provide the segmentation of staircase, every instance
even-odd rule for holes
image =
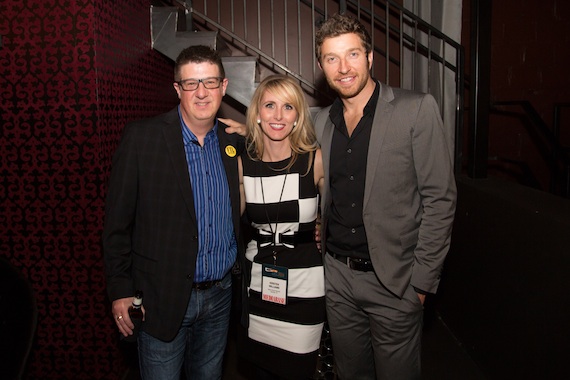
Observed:
[[[189,46],[200,45],[210,46],[218,52],[222,58],[226,77],[230,79],[226,93],[240,103],[247,107],[252,97],[259,80],[257,64],[257,58],[253,56],[232,56],[232,51],[221,37],[219,31],[186,31],[187,22],[185,12],[178,7],[160,6],[151,6],[151,21],[152,47],[171,59],[175,61],[180,51]]]
[[[213,47],[220,53],[229,82],[226,94],[247,108],[260,80],[271,74],[279,73],[291,76],[297,79],[304,90],[313,114],[320,107],[330,104],[335,95],[329,89],[319,69],[314,53],[314,36],[317,26],[331,14],[342,12],[356,16],[371,32],[374,54],[373,77],[388,85],[419,90],[432,93],[440,105],[440,110],[450,136],[450,143],[455,145],[455,162],[456,172],[460,170],[462,157],[463,96],[464,88],[463,69],[464,63],[463,50],[460,45],[392,0],[300,0],[294,1],[270,0],[155,0],[151,10],[152,47],[174,60],[182,49],[191,45],[201,44]],[[450,86],[455,97],[452,101],[446,100],[445,93]],[[416,85],[415,78],[427,78],[427,84]]]

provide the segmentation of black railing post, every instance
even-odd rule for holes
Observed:
[[[470,112],[470,145],[469,154],[468,175],[473,178],[487,178],[489,128],[490,94],[491,25],[491,13],[492,7],[491,0],[472,0],[471,13],[471,79]]]
[[[192,0],[185,0],[185,13],[186,29],[184,30],[190,31],[194,30],[193,29],[192,10]]]
[[[455,124],[455,141],[454,164],[456,179],[462,174],[463,157],[463,141],[464,131],[463,127],[464,123],[464,93],[465,89],[464,72],[464,60],[465,60],[463,47],[456,49],[456,61],[457,72],[456,87],[456,101]]]
[[[553,132],[555,140],[558,144],[559,148],[561,154],[558,153],[556,149],[553,149],[553,160],[557,159],[562,154],[562,169],[563,173],[562,178],[560,181],[561,191],[562,196],[570,199],[570,151],[567,146],[563,146],[560,140],[560,128],[562,108],[570,108],[570,103],[557,103],[554,105],[553,122]],[[555,184],[551,182],[551,191]]]

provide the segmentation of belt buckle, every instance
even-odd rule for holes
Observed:
[[[215,281],[205,281],[207,282],[194,283],[194,288],[198,290],[207,290],[211,288],[215,283]]]
[[[357,270],[357,262],[350,257],[347,256],[346,258],[347,262],[346,263],[349,268],[355,270]]]
[[[371,267],[371,263],[367,260],[362,259],[358,259],[347,257],[347,266],[351,269],[359,271],[366,272],[373,270]]]

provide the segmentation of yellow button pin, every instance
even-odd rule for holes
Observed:
[[[237,152],[235,148],[233,146],[229,145],[228,144],[225,148],[225,150],[226,154],[230,157],[235,157]]]

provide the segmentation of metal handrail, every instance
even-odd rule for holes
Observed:
[[[559,141],[560,133],[560,119],[561,109],[566,108],[570,108],[570,103],[557,103],[554,105],[553,122],[553,132],[557,140]]]
[[[381,25],[388,31],[387,38],[392,34],[400,36],[403,44],[407,43],[414,48],[413,52],[443,65],[447,68],[461,75],[456,82],[463,82],[463,71],[459,57],[463,49],[461,45],[411,12],[391,0],[383,0],[385,6],[389,13],[399,12],[402,26],[403,23],[413,24],[415,33],[419,30],[426,31],[429,37],[436,37],[458,52],[456,62],[452,63],[447,60],[428,46],[424,45],[415,38],[404,31],[402,27],[397,27],[376,15],[368,8],[362,5],[360,1],[351,0],[333,1],[340,4],[339,9],[344,8],[360,17],[374,18],[374,25]],[[230,28],[223,25],[205,12],[199,12],[190,0],[173,0],[192,14],[198,17],[208,24],[221,31],[231,39],[245,46],[250,51],[258,55],[275,66],[298,79],[314,91],[319,91],[311,80],[305,79],[300,70],[296,71],[290,68],[287,61],[283,64],[273,57],[271,53],[264,51],[260,46],[255,46],[249,42],[246,29],[244,32],[245,36],[238,35],[234,30],[234,19]],[[298,0],[297,3],[310,7],[312,12],[321,18],[326,18],[329,12],[326,1],[324,9],[315,6],[314,1],[304,0]],[[373,49],[381,55],[388,58],[394,64],[401,66],[402,60],[398,59],[376,45]],[[234,11],[232,2],[230,11]],[[314,57],[312,66],[316,65]],[[258,28],[258,36],[262,33]],[[243,2],[245,8],[248,2]],[[208,9],[206,4],[203,9]],[[219,18],[219,13],[214,16]],[[273,6],[273,0],[269,1]],[[289,49],[286,43],[285,48]],[[314,16],[313,21],[317,21]]]
[[[386,9],[388,14],[389,6],[398,10],[400,17],[400,27],[398,28],[388,22],[387,19],[382,19],[368,8],[361,6],[360,1],[348,0],[345,2],[353,7],[359,15],[363,12],[369,17],[374,19],[377,22],[384,25],[385,29],[391,31],[400,37],[400,46],[403,46],[403,40],[414,46],[414,52],[443,65],[455,73],[455,81],[456,103],[454,107],[455,111],[455,149],[454,153],[455,171],[456,175],[460,175],[462,162],[463,125],[464,117],[464,97],[465,85],[464,62],[464,49],[460,44],[400,5],[386,0]],[[404,19],[403,19],[404,14],[414,26],[414,34],[420,28],[428,31],[428,41],[432,40],[429,37],[433,36],[445,42],[443,45],[445,53],[445,44],[450,45],[455,51],[455,55],[456,61],[454,66],[443,57],[432,51],[429,46],[425,46],[416,39],[403,31]],[[375,45],[375,50],[379,52],[382,56],[388,56],[390,61],[393,61],[388,52],[380,51]],[[400,65],[402,61],[400,53],[400,61],[395,63]],[[445,77],[442,74],[442,84]],[[443,109],[443,104],[440,104],[440,109]],[[442,85],[442,89],[446,88]]]
[[[560,143],[556,130],[551,130],[547,124],[529,101],[519,100],[521,101],[496,101],[492,103],[492,110],[496,113],[500,113],[518,117],[531,123],[546,141],[548,145],[550,155],[548,164],[551,171],[550,192],[554,194],[557,183],[561,185],[562,196],[566,197],[570,197],[570,152],[564,147]],[[523,114],[517,113],[509,113],[504,111],[500,111],[497,107],[518,107],[523,110]],[[559,172],[557,164],[561,162],[564,171],[562,181],[557,181]],[[566,106],[564,103],[557,106]]]
[[[244,54],[258,57],[259,63],[273,71],[291,76],[298,80],[309,95],[329,99],[333,96],[327,86],[323,87],[315,55],[314,35],[318,24],[330,14],[343,11],[352,14],[368,25],[372,37],[378,34],[386,38],[373,43],[374,53],[385,58],[385,75],[373,71],[373,75],[391,86],[390,70],[396,68],[397,75],[391,78],[400,81],[398,87],[403,87],[405,66],[409,61],[413,77],[418,69],[416,62],[418,56],[426,59],[428,83],[427,92],[432,92],[434,82],[429,73],[435,64],[441,71],[441,99],[445,98],[446,77],[448,72],[452,72],[455,80],[454,89],[455,104],[451,105],[455,115],[455,162],[456,174],[461,171],[463,137],[464,81],[464,51],[461,45],[408,10],[391,0],[364,1],[360,0],[341,0],[319,1],[320,8],[311,0],[280,1],[274,0],[244,0],[234,4],[233,0],[218,1],[206,0],[170,0],[186,10],[187,25],[205,30],[218,30],[222,38],[230,45]],[[276,51],[275,38],[283,38],[283,51]],[[257,17],[257,28],[252,32],[251,28],[253,17]],[[404,51],[412,53],[410,61],[404,58]],[[455,52],[455,58],[446,59],[447,52]],[[270,24],[262,17],[262,13],[271,17]],[[441,101],[439,105],[443,117],[445,106]],[[286,9],[295,10],[296,15],[288,14]],[[279,12],[274,12],[274,8],[286,13],[279,17]],[[262,35],[262,29],[267,31],[272,36]],[[289,49],[289,42],[292,38],[296,40],[290,44],[295,49]],[[241,24],[241,17],[250,19]],[[262,23],[266,23],[268,29],[262,28]],[[390,47],[395,40],[397,47]],[[427,43],[423,43],[420,38],[427,39]],[[384,61],[375,59],[374,64]],[[274,27],[278,23],[282,29]],[[403,29],[412,28],[409,32]],[[393,55],[391,49],[396,50]]]
[[[232,40],[237,41],[247,47],[247,50],[253,52],[265,60],[270,62],[273,66],[278,68],[288,75],[292,76],[310,88],[314,91],[318,92],[317,87],[310,81],[306,79],[300,74],[293,71],[285,64],[283,64],[253,45],[249,44],[247,40],[242,38],[214,20],[213,20],[206,15],[200,12],[194,10],[192,13],[198,16],[219,30],[230,36]]]
[[[437,54],[430,51],[429,47],[424,45],[405,32],[401,31],[401,28],[396,27],[372,12],[369,8],[361,6],[358,1],[352,0],[346,0],[346,2],[354,7],[360,9],[356,12],[364,13],[370,17],[374,17],[375,21],[384,25],[388,24],[389,29],[397,35],[402,35],[404,40],[420,50],[425,57],[429,55],[434,60],[439,63],[445,64],[445,66],[453,71],[457,71],[459,65],[453,65],[444,58]],[[429,31],[430,36],[436,37],[444,41],[456,50],[462,50],[463,48],[460,44],[443,33],[428,23],[400,5],[389,0],[385,0],[386,3],[398,10],[398,12],[410,19],[413,24]],[[383,50],[377,50],[381,52]]]

